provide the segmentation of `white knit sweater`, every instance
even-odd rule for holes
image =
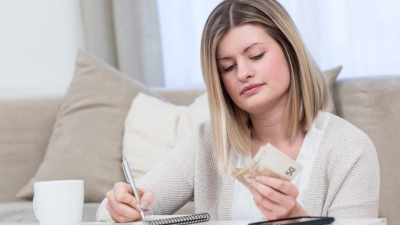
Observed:
[[[377,217],[379,209],[379,197],[380,175],[377,155],[374,145],[366,134],[348,122],[336,116],[332,115],[320,145],[311,176],[309,187],[305,201],[305,209],[310,216],[332,216],[338,218],[364,218]],[[172,214],[194,197],[195,209],[196,213],[208,212],[212,220],[230,220],[231,214],[232,201],[234,186],[234,179],[230,172],[235,169],[238,157],[231,151],[230,157],[229,170],[225,175],[218,172],[216,156],[213,146],[211,124],[202,124],[197,130],[172,150],[158,166],[144,176],[136,181],[138,187],[152,189],[155,194],[155,199],[150,208],[149,214],[164,215]],[[106,208],[107,199],[104,199],[98,210],[96,217],[98,221],[112,221],[110,215]]]

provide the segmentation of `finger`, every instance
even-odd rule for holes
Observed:
[[[115,190],[123,190],[131,194],[131,195],[135,195],[134,194],[130,185],[130,184],[123,182],[117,182],[116,184],[115,182],[114,189]]]
[[[266,197],[256,189],[252,189],[251,191],[252,193],[254,202],[259,205],[273,212],[280,212],[282,211],[282,207],[279,203],[275,202],[270,199]]]
[[[130,206],[122,203],[120,203],[115,205],[114,204],[114,209],[117,213],[119,215],[126,218],[130,219],[130,221],[132,221],[137,220],[141,218],[140,211],[140,207],[139,210]]]
[[[297,189],[295,186],[288,182],[284,181],[281,183],[289,183],[289,188],[292,188],[296,190],[290,191],[294,193],[294,196],[287,195],[284,193],[280,192],[273,188],[267,185],[257,181],[254,181],[253,188],[254,189],[258,191],[261,195],[276,203],[280,205],[281,209],[285,209],[285,213],[292,210],[296,204],[297,200]]]
[[[272,211],[266,208],[260,204],[256,204],[260,212],[264,215],[267,220],[272,220],[277,219],[277,218],[276,214]]]
[[[254,183],[260,183],[270,187],[286,195],[292,196],[297,198],[298,194],[298,190],[295,185],[288,181],[276,178],[264,176],[257,176]]]
[[[284,194],[264,184],[254,181],[252,185],[252,189],[258,193],[264,198],[266,198],[278,204],[282,204],[282,202],[284,202],[288,200],[288,197]]]
[[[257,206],[260,212],[264,215],[267,220],[273,220],[281,218],[275,213],[276,212],[270,210],[266,208],[260,204],[257,204]]]
[[[132,206],[130,207],[135,207],[136,204],[138,204],[138,202],[134,196],[133,196],[130,185],[125,183],[116,183],[114,187],[114,196],[117,202],[126,204]]]
[[[148,189],[140,189],[138,190],[141,196],[141,203],[140,205],[143,210],[147,210],[150,205],[151,205],[154,200],[154,192],[152,190]]]
[[[114,218],[114,215],[118,215],[117,214],[113,208],[110,201],[108,201],[107,205],[106,203],[106,208],[109,213],[114,221],[118,221]]]
[[[130,222],[139,220],[141,218],[139,213],[135,210],[132,208],[122,203],[120,203],[114,204],[112,200],[111,202],[110,199],[106,206],[107,209],[110,214],[112,219],[117,222],[122,222],[122,223],[126,222]]]
[[[256,204],[256,205],[260,211],[268,220],[272,220],[280,218],[284,215],[284,211],[280,206],[268,199],[262,197],[262,195],[255,190],[252,190],[253,198]]]

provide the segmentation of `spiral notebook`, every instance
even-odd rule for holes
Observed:
[[[199,213],[201,214],[197,214],[178,216],[174,215],[170,216],[160,216],[154,215],[146,216],[146,221],[141,222],[140,224],[147,225],[162,225],[171,224],[178,225],[189,224],[193,224],[202,222],[206,222],[210,220],[210,215],[207,213]],[[138,223],[133,223],[136,224]]]

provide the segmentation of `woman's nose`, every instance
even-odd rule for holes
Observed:
[[[254,71],[251,65],[251,63],[244,61],[237,63],[237,69],[238,73],[237,75],[239,80],[243,82],[250,78],[254,76]]]

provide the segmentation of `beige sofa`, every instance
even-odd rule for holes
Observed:
[[[80,90],[71,87],[65,96],[53,96],[19,99],[0,99],[0,222],[37,221],[34,215],[30,198],[28,192],[21,192],[21,189],[25,188],[37,171],[39,167],[43,167],[42,161],[49,159],[49,140],[54,139],[55,129],[59,130],[60,112],[66,109],[65,103],[67,99]],[[400,224],[400,215],[396,212],[400,206],[400,198],[398,194],[400,190],[400,177],[397,171],[397,165],[400,158],[400,118],[397,114],[400,110],[400,76],[378,76],[374,77],[340,80],[334,85],[335,103],[337,114],[355,125],[369,135],[377,149],[381,168],[381,186],[380,217],[388,218],[388,224]],[[72,176],[60,175],[59,179],[72,178],[85,180],[85,202],[83,221],[94,221],[97,207],[106,190],[110,189],[115,181],[123,180],[123,175],[103,177],[108,183],[99,189],[99,193],[95,196],[97,181],[76,173]],[[169,90],[159,88],[150,90],[168,101],[178,105],[189,105],[197,97],[202,94],[205,90]],[[120,169],[120,155],[116,156],[99,153],[105,161]],[[180,214],[193,212],[193,201],[181,208]],[[101,174],[107,174],[104,163],[91,165]],[[67,156],[72,158],[76,152],[69,151]],[[81,71],[93,71],[92,66],[90,70],[86,69]],[[94,185],[94,189],[86,189],[90,187]],[[82,62],[76,64],[82,66]],[[104,74],[104,68],[100,71]],[[117,149],[121,155],[121,149]],[[16,198],[17,192],[20,198]],[[123,134],[118,130],[119,135]]]

